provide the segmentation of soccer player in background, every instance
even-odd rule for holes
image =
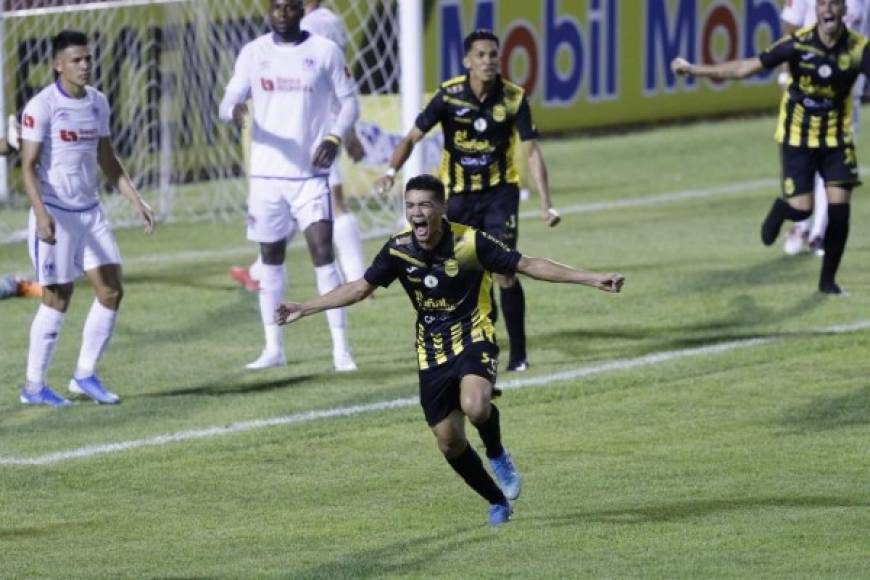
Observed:
[[[306,302],[282,304],[275,316],[279,324],[286,324],[315,313],[356,303],[370,295],[378,285],[386,287],[398,278],[417,312],[416,328],[420,402],[426,419],[446,460],[470,487],[490,503],[489,524],[496,525],[507,523],[511,512],[510,500],[519,496],[521,481],[511,457],[502,444],[499,409],[491,403],[496,379],[499,352],[489,314],[493,305],[490,299],[491,273],[514,276],[518,272],[539,280],[587,285],[609,292],[619,292],[624,282],[623,275],[582,272],[547,259],[524,256],[489,234],[445,219],[447,211],[444,186],[434,175],[420,175],[409,180],[404,196],[406,217],[410,225],[387,241],[362,279],[342,285],[328,294]],[[498,483],[491,478],[465,436],[465,417],[471,421],[481,437]]]
[[[274,313],[284,296],[286,242],[297,226],[304,232],[315,271],[318,289],[323,295],[341,284],[341,276],[335,263],[332,235],[332,209],[327,178],[342,141],[357,119],[359,110],[355,85],[346,70],[344,56],[334,42],[300,29],[303,10],[302,0],[270,0],[269,18],[272,31],[246,44],[240,53],[220,107],[220,118],[241,127],[247,117],[252,116],[251,162],[248,205],[247,238],[260,244],[260,276],[259,301],[266,344],[260,356],[246,368],[257,369],[286,365],[283,331],[274,321]],[[346,336],[346,315],[342,309],[326,314],[332,339],[334,368],[338,371],[356,371]],[[246,100],[251,97],[253,111],[249,113]],[[338,114],[333,114],[333,102],[338,103]]]
[[[824,180],[817,173],[814,183],[813,217],[794,224],[790,229],[782,247],[787,255],[795,255],[803,251],[805,247],[818,256],[824,255],[823,244],[824,234],[827,223],[827,209],[828,203]],[[817,21],[815,0],[786,0],[781,14],[784,35],[790,35],[803,28],[815,25]],[[867,19],[867,9],[870,5],[866,0],[846,0],[847,9],[845,23],[848,28],[866,35],[864,26]],[[853,92],[852,124],[853,138],[857,135],[860,108],[865,78],[862,74],[856,82]],[[777,79],[781,87],[787,91],[792,78],[786,66]]]
[[[551,228],[561,221],[551,202],[546,165],[537,142],[538,132],[532,120],[529,104],[523,89],[499,75],[499,38],[489,30],[476,30],[464,39],[466,74],[444,82],[416,120],[415,125],[396,147],[391,157],[387,174],[379,180],[378,187],[385,191],[392,188],[396,172],[400,170],[415,146],[436,124],[441,123],[445,138],[440,175],[448,190],[448,219],[488,232],[512,248],[516,249],[518,235],[519,173],[515,164],[514,151],[521,140],[540,197],[543,219]],[[497,273],[495,277],[501,289],[500,298],[511,349],[507,371],[528,369],[525,328],[525,297],[519,280],[514,275]]]
[[[349,211],[345,199],[340,164],[337,159],[330,168],[328,183],[332,194],[333,207],[335,214],[333,222],[333,239],[335,252],[345,281],[356,280],[364,274],[365,264],[360,227],[355,215]],[[304,15],[301,22],[301,29],[329,39],[335,43],[344,55],[347,42],[347,36],[341,19],[317,0],[304,0]],[[261,262],[259,258],[249,268],[234,267],[230,269],[230,277],[251,291],[259,289],[260,269]],[[352,159],[356,162],[362,159],[365,152],[352,127],[345,140],[345,148]]]
[[[85,395],[100,404],[116,404],[121,398],[105,389],[96,373],[96,367],[112,335],[123,293],[120,252],[98,198],[97,168],[101,168],[112,187],[128,198],[143,221],[146,234],[152,233],[155,223],[152,210],[139,194],[119,160],[110,141],[109,124],[110,110],[105,95],[90,86],[92,59],[86,34],[66,29],[52,39],[52,57],[56,81],[39,92],[25,106],[22,116],[20,143],[22,173],[25,191],[32,206],[29,218],[29,249],[38,281],[43,287],[42,299],[31,326],[25,387],[20,392],[21,403],[34,405],[67,406],[71,403],[46,385],[45,378],[73,291],[73,282],[83,274],[93,286],[96,296],[84,324],[80,354],[69,388],[72,393]]]
[[[782,164],[782,197],[776,199],[762,225],[761,237],[765,246],[773,244],[785,219],[800,222],[812,214],[814,176],[818,172],[825,181],[828,203],[829,222],[824,238],[824,253],[818,287],[825,294],[844,294],[835,278],[846,244],[849,228],[851,190],[860,183],[850,120],[852,104],[851,92],[859,74],[870,74],[870,48],[867,38],[847,29],[844,22],[847,8],[845,0],[818,0],[816,6],[817,25],[796,32],[779,40],[758,56],[711,65],[696,65],[678,56],[670,63],[674,73],[718,79],[741,79],[787,62],[792,80],[782,99],[775,138],[780,143]]]

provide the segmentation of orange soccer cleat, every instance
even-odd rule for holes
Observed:
[[[259,282],[250,276],[249,268],[235,267],[231,267],[229,270],[229,277],[247,290],[253,292],[259,290]]]

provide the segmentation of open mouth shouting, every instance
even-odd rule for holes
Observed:
[[[430,226],[429,220],[424,217],[413,217],[411,221],[412,230],[416,239],[420,242],[425,242],[429,241],[432,229]]]

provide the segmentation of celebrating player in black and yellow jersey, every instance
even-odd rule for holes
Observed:
[[[387,286],[398,278],[417,312],[417,355],[419,370],[420,401],[427,421],[447,461],[466,483],[491,504],[489,521],[494,526],[508,521],[511,509],[509,502],[520,494],[520,478],[502,442],[498,409],[491,403],[496,377],[499,352],[489,316],[491,272],[509,275],[520,273],[539,280],[587,285],[609,292],[620,292],[624,281],[622,274],[582,272],[547,259],[523,256],[487,233],[447,221],[444,185],[435,176],[423,175],[409,180],[405,193],[405,210],[410,227],[395,235],[385,244],[362,279],[342,285],[329,293],[302,304],[282,304],[275,316],[278,324],[286,324],[308,315],[358,302],[370,295],[377,286]],[[479,432],[498,483],[493,481],[464,435],[466,415]]]
[[[444,150],[439,174],[448,191],[447,217],[453,222],[465,224],[489,233],[512,248],[517,248],[519,195],[519,172],[515,164],[515,152],[521,140],[540,197],[543,219],[551,227],[559,223],[560,217],[551,203],[546,166],[537,142],[538,132],[532,120],[529,104],[523,89],[499,75],[499,39],[489,30],[477,30],[464,39],[466,74],[444,82],[417,119],[414,127],[398,144],[391,157],[387,174],[378,182],[382,191],[392,188],[395,174],[409,157],[416,143],[437,124],[441,124],[444,134]],[[514,276],[496,274],[496,280],[501,288],[501,301],[510,343],[509,370],[524,370],[528,367],[524,324],[525,302],[522,287]]]
[[[782,197],[776,200],[762,226],[761,235],[764,245],[771,245],[775,240],[785,219],[800,221],[811,215],[813,203],[813,181],[816,171],[824,178],[829,202],[829,224],[824,239],[824,255],[818,290],[830,294],[843,294],[835,279],[848,237],[851,189],[860,184],[852,134],[852,88],[859,74],[870,75],[870,47],[866,38],[845,28],[846,0],[816,0],[817,24],[787,35],[758,56],[714,65],[695,65],[681,58],[674,59],[671,66],[676,73],[720,79],[741,79],[786,62],[792,79],[783,96],[776,134],[782,153]]]

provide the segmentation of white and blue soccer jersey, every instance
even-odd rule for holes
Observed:
[[[325,38],[306,32],[304,40],[298,43],[279,43],[270,32],[243,46],[236,62],[234,72],[220,106],[220,118],[229,122],[235,105],[252,98],[251,178],[296,179],[326,175],[327,171],[315,168],[312,163],[313,153],[330,131],[334,121],[332,103],[355,95],[356,87],[345,65],[345,59],[337,45]]]
[[[74,211],[93,207],[98,204],[98,143],[100,138],[109,136],[109,123],[110,113],[107,99],[100,91],[88,86],[83,97],[75,98],[65,93],[58,81],[37,93],[25,106],[21,122],[21,139],[42,144],[36,170],[42,199],[46,205]]]

